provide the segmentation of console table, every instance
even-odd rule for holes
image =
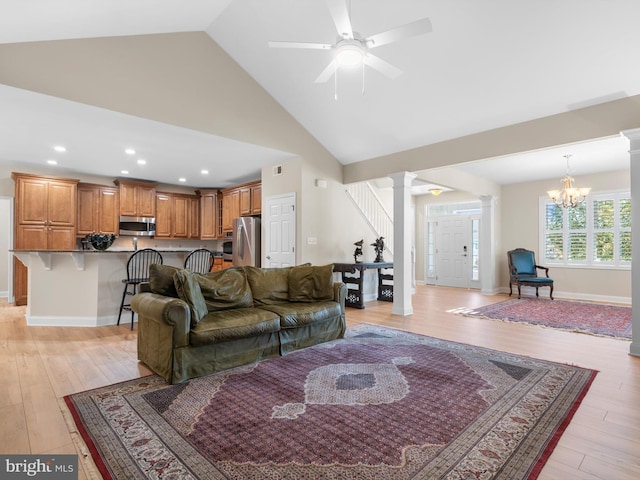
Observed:
[[[334,272],[340,272],[342,277],[342,282],[346,284],[348,289],[345,305],[350,307],[364,309],[363,280],[365,270],[370,269],[377,269],[378,273],[378,277],[377,300],[393,302],[393,284],[385,283],[393,280],[393,274],[383,273],[382,269],[393,269],[393,262],[373,262],[371,263],[334,263]]]

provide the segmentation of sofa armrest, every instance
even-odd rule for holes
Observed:
[[[149,321],[164,324],[173,327],[173,346],[176,347],[188,346],[189,342],[190,322],[190,309],[186,302],[177,298],[169,297],[157,294],[144,292],[133,296],[131,302],[132,309],[139,315],[139,325],[145,321]]]
[[[345,312],[345,304],[347,292],[347,287],[345,283],[339,282],[335,282],[333,286],[334,290],[334,301],[338,302],[340,306],[343,316]]]

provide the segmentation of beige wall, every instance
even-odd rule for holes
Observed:
[[[335,194],[336,186],[342,183],[342,165],[204,32],[166,34],[69,40],[0,45],[0,83],[43,93],[108,109],[292,153],[296,158],[287,164],[288,173],[279,179],[271,178],[270,167],[263,171],[263,198],[292,191],[297,193],[297,258],[298,262],[326,263],[334,260],[335,246],[340,244],[326,205],[337,204],[337,210],[344,210],[346,204]],[[315,178],[327,179],[328,189],[315,188]],[[317,245],[306,245],[307,237],[317,237]]]
[[[11,202],[11,197],[0,194],[0,225],[3,227],[0,227],[0,297],[7,297],[9,293],[9,265],[12,257],[8,253],[12,236],[12,232],[8,227],[10,224],[12,203]]]
[[[546,191],[557,188],[558,180],[548,180],[536,182],[524,183],[502,186],[501,210],[503,219],[500,235],[502,244],[500,251],[496,252],[498,261],[499,285],[508,290],[509,283],[506,251],[520,247],[534,250],[539,264],[543,263],[539,248],[539,198],[546,195]],[[631,270],[615,270],[551,267],[550,274],[554,280],[554,288],[558,296],[565,296],[588,299],[607,299],[631,302]],[[630,189],[630,176],[628,170],[594,175],[581,175],[576,181],[577,185],[591,186],[593,192]]]

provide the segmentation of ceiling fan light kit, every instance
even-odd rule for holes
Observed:
[[[326,50],[332,48],[335,52],[334,58],[325,68],[316,79],[315,83],[324,83],[333,75],[337,73],[338,67],[368,66],[391,79],[397,78],[402,72],[401,70],[382,59],[371,54],[370,50],[376,47],[419,35],[432,32],[431,20],[424,18],[362,39],[353,29],[346,0],[325,0],[338,33],[338,39],[334,44],[270,41],[269,46],[273,48],[296,48]]]

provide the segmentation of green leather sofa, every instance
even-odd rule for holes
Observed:
[[[298,349],[343,337],[346,329],[345,310],[346,285],[333,281],[332,265],[322,266],[305,265],[281,268],[234,267],[216,272],[200,274],[164,265],[151,265],[149,283],[143,284],[130,303],[138,316],[138,359],[172,384],[233,367],[289,353]]]

